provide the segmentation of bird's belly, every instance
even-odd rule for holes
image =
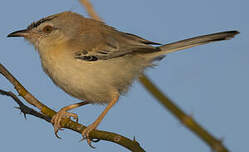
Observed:
[[[61,88],[66,92],[72,96],[82,100],[86,100],[93,103],[107,103],[111,101],[113,95],[118,93],[120,94],[126,91],[136,76],[142,71],[144,67],[140,65],[138,66],[130,63],[123,59],[115,61],[116,60],[107,60],[91,62],[84,61],[80,60],[72,59],[65,60],[65,58],[62,60],[56,60],[56,62],[52,59],[46,60],[42,60],[43,70],[48,74],[55,84]]]

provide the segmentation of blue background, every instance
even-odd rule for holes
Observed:
[[[248,41],[249,29],[248,10],[249,2],[245,0],[228,1],[224,0],[190,0],[186,1],[178,0],[127,0],[123,1],[111,0],[91,0],[100,16],[104,19],[106,23],[122,31],[133,33],[150,40],[162,43],[167,43],[195,36],[228,30],[238,30],[242,33],[230,41],[220,42],[197,47],[168,55],[156,68],[145,71],[148,76],[173,100],[187,113],[191,115],[216,137],[224,140],[224,144],[232,151],[240,152],[248,150],[248,134],[249,80],[249,45]],[[0,62],[6,66],[30,92],[46,104],[57,110],[64,106],[77,102],[77,100],[67,95],[53,84],[43,72],[41,68],[38,54],[33,47],[21,38],[5,38],[8,33],[24,28],[32,22],[49,15],[67,10],[71,10],[87,16],[86,12],[76,0],[44,0],[40,1],[28,0],[22,1],[10,0],[1,2],[0,9],[1,18],[0,39]],[[121,98],[119,102],[108,114],[98,129],[116,132],[131,138],[135,136],[137,140],[146,151],[178,151],[209,152],[209,147],[189,131],[155,100],[145,90],[137,81],[127,95]],[[46,151],[91,151],[100,152],[107,151],[121,152],[129,151],[118,145],[102,141],[96,144],[97,150],[91,150],[85,142],[78,142],[81,138],[80,134],[67,130],[58,134],[64,139],[60,140],[54,136],[52,125],[31,116],[26,121],[15,108],[16,104],[9,98],[0,96],[0,117],[1,121],[0,130],[0,151],[34,151],[39,152]],[[80,122],[87,124],[93,122],[104,108],[105,106],[89,105],[72,111],[79,114]],[[0,89],[15,91],[8,81],[0,75]]]

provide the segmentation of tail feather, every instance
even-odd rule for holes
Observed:
[[[185,49],[200,45],[206,44],[212,42],[227,40],[231,39],[232,38],[237,34],[239,34],[239,32],[237,31],[224,31],[226,32],[222,32],[206,35],[200,36],[188,39],[187,39],[172,43],[163,45],[159,47],[161,50],[161,51],[156,53],[156,56],[165,55],[169,53],[174,52]]]

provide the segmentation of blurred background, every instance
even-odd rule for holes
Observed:
[[[238,30],[242,33],[231,40],[197,47],[168,55],[157,67],[146,71],[146,73],[160,89],[184,110],[216,137],[224,140],[224,144],[232,151],[240,152],[248,150],[249,104],[249,80],[249,45],[248,41],[249,29],[248,11],[249,2],[244,0],[229,1],[225,0],[190,0],[186,1],[178,0],[128,0],[124,1],[110,0],[91,0],[98,13],[107,24],[115,27],[119,30],[135,34],[150,40],[164,44],[195,36],[228,30]],[[77,102],[77,99],[72,98],[56,87],[44,73],[41,68],[38,54],[28,42],[18,38],[7,39],[6,36],[11,32],[25,28],[32,22],[49,15],[69,10],[77,12],[87,16],[86,12],[77,0],[45,0],[41,1],[27,0],[23,1],[12,0],[3,2],[0,6],[1,21],[0,36],[1,51],[0,62],[7,67],[18,80],[35,96],[44,103],[57,110],[64,106]],[[164,151],[176,152],[180,151],[209,152],[210,148],[187,129],[166,110],[143,88],[139,82],[135,82],[128,94],[122,97],[119,102],[107,115],[99,128],[108,131],[116,132],[130,138],[136,137],[136,139],[146,151]],[[0,149],[11,151],[32,151],[41,152],[45,150],[52,151],[90,151],[101,152],[105,151],[124,152],[129,151],[118,145],[102,141],[94,145],[98,148],[92,150],[85,142],[79,142],[81,136],[73,131],[65,130],[58,134],[64,139],[60,140],[54,136],[53,126],[30,115],[26,121],[18,110],[14,108],[16,104],[8,97],[0,96],[0,117],[1,121],[0,134]],[[89,105],[72,111],[78,113],[80,122],[86,125],[94,121],[105,107],[100,105]],[[0,75],[0,89],[15,91],[9,82]]]

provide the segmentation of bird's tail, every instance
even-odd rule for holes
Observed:
[[[168,44],[163,45],[159,47],[161,50],[161,51],[150,54],[155,57],[157,57],[163,55],[165,55],[169,53],[174,52],[185,49],[200,45],[206,44],[212,42],[227,40],[231,39],[232,38],[237,34],[239,34],[239,32],[237,31],[224,31],[226,32],[222,32],[211,34],[205,35],[183,40]]]

